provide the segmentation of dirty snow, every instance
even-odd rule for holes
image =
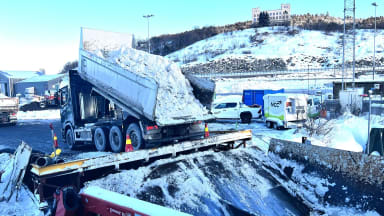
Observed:
[[[60,119],[60,110],[58,109],[51,109],[49,110],[30,111],[23,112],[25,111],[20,111],[17,113],[17,117],[18,121],[31,120],[45,120]]]
[[[141,167],[136,170],[129,170],[114,174],[109,175],[104,178],[93,181],[87,183],[88,185],[97,186],[140,199],[169,207],[178,210],[195,215],[233,215],[228,208],[227,202],[239,209],[252,213],[266,215],[300,215],[300,210],[295,209],[293,205],[283,198],[289,199],[289,195],[285,194],[275,184],[272,180],[262,176],[263,171],[260,163],[256,160],[262,152],[250,148],[219,153],[207,152],[201,152],[185,156],[181,156],[175,159],[166,159],[157,161],[146,167]]]
[[[45,215],[39,210],[38,205],[34,197],[30,191],[24,186],[23,186],[18,190],[17,197],[15,192],[9,201],[0,201],[0,215],[12,215],[23,216],[21,215],[30,216],[36,216]],[[2,171],[6,173],[14,166],[10,166],[10,163],[13,163],[12,156],[11,154],[3,153],[0,156],[0,172]],[[4,182],[0,181],[0,185]]]
[[[145,52],[126,47],[121,47],[116,50],[106,51],[102,49],[94,51],[99,57],[104,58],[119,65],[124,68],[141,76],[151,78],[158,83],[159,87],[157,95],[156,107],[155,112],[155,116],[158,122],[165,124],[172,122],[181,117],[192,117],[198,119],[204,119],[204,115],[206,115],[207,111],[199,101],[194,96],[192,92],[192,88],[189,82],[181,72],[180,68],[171,61],[163,57],[149,54]]]

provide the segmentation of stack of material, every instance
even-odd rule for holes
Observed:
[[[156,121],[160,122],[164,124],[169,123],[177,119],[189,118],[192,116],[196,119],[203,119],[203,115],[207,115],[208,111],[195,97],[192,91],[192,88],[189,82],[182,73],[179,67],[171,61],[160,56],[152,55],[142,51],[123,46],[117,49],[111,49],[111,47],[99,47],[93,44],[92,48],[88,47],[88,51],[92,52],[98,56],[107,60],[107,61],[115,63],[131,72],[132,72],[144,77],[148,77],[156,81],[159,87],[157,94],[157,100],[155,112]]]

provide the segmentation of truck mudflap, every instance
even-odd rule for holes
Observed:
[[[293,192],[305,199],[307,195],[302,190],[303,188],[307,189],[313,187],[312,190],[315,191],[317,199],[325,205],[346,206],[351,206],[359,208],[365,211],[372,210],[376,211],[383,216],[384,212],[384,157],[379,156],[367,155],[360,152],[353,152],[342,150],[299,143],[277,139],[271,139],[268,152],[269,156],[276,165],[281,169],[281,173],[287,176],[296,186],[290,186]],[[317,192],[319,182],[323,182],[322,186],[323,192]],[[322,179],[315,182],[310,181],[311,178]],[[311,198],[307,201],[311,204]]]

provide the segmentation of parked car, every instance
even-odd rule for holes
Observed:
[[[260,105],[256,105],[248,106],[241,102],[241,100],[229,99],[223,99],[225,100],[221,100],[214,102],[214,103],[211,110],[212,113],[216,119],[241,119],[242,124],[243,123],[250,123],[252,119],[256,118],[260,118],[262,115],[262,110]]]

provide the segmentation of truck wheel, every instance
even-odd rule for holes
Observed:
[[[249,113],[242,113],[240,114],[241,122],[244,123],[251,123],[251,121],[252,115]]]
[[[132,144],[133,149],[136,150],[144,148],[144,144],[140,128],[139,127],[136,123],[131,123],[127,129],[127,134],[129,134]]]
[[[107,147],[107,141],[104,130],[100,127],[96,129],[94,133],[94,142],[95,146],[98,151],[106,151]]]
[[[113,152],[117,153],[122,151],[124,146],[123,145],[123,139],[121,131],[119,127],[115,126],[114,126],[110,129],[109,136],[109,141],[111,149]]]
[[[273,127],[275,130],[279,130],[279,127],[277,123],[273,123]]]
[[[266,123],[267,128],[272,128],[272,122],[268,121]]]
[[[71,128],[69,128],[68,130],[67,128],[66,135],[66,142],[69,147],[69,149],[73,150],[75,148],[75,144],[73,132]]]

